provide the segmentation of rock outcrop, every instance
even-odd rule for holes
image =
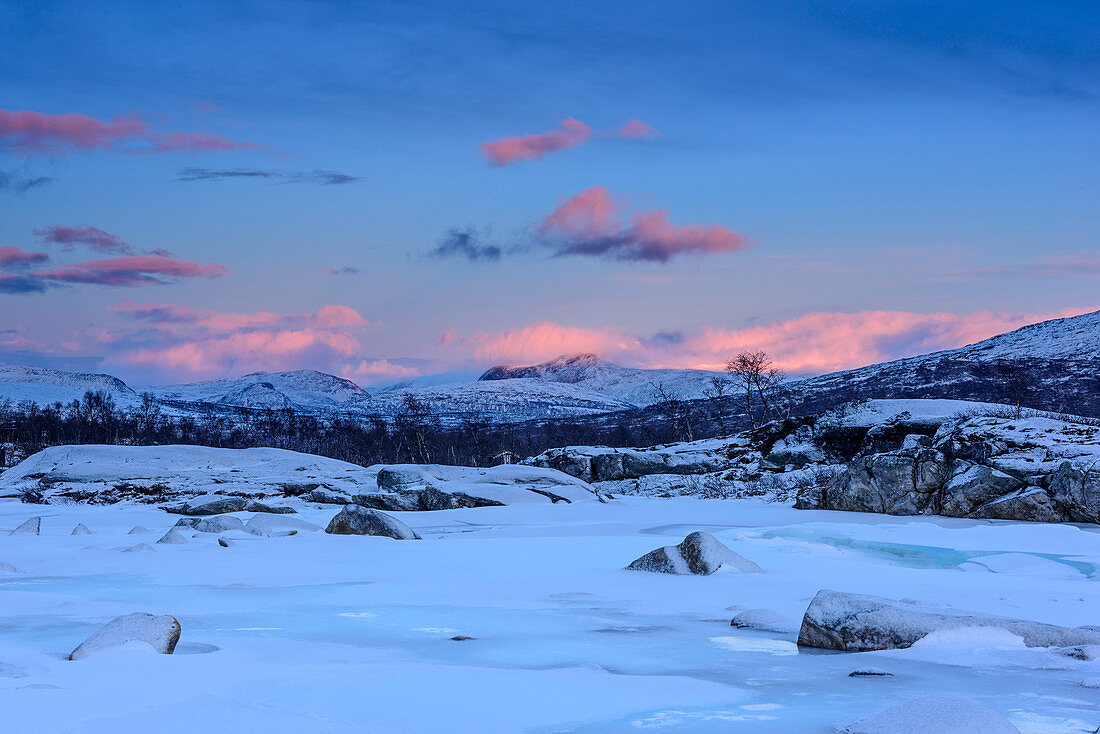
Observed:
[[[1100,633],[1084,629],[1062,627],[1031,621],[999,617],[917,604],[867,595],[821,590],[815,597],[806,610],[798,636],[798,644],[807,647],[848,651],[864,651],[907,648],[934,631],[976,627],[995,627],[1019,636],[1028,647],[1063,647],[1100,643]]]
[[[960,517],[1058,522],[1100,522],[1100,427],[1041,417],[1015,419],[985,416],[946,422],[930,440],[904,439],[901,449],[857,455],[840,474],[824,485],[802,492],[796,505],[800,508],[876,512],[901,515],[932,514]]]
[[[355,505],[348,505],[335,516],[324,531],[330,534],[357,535],[369,535],[389,537],[399,540],[408,539],[421,539],[414,531],[401,521],[380,511]]]
[[[644,555],[629,564],[625,569],[658,573],[689,575],[709,575],[724,567],[744,573],[761,572],[760,567],[730,549],[708,533],[698,531],[690,534],[678,545],[659,548]]]
[[[133,641],[141,641],[150,645],[159,654],[173,654],[181,633],[181,626],[177,619],[170,615],[155,616],[151,614],[142,612],[117,617],[96,632],[72,651],[68,660],[78,660],[105,649],[117,647]]]

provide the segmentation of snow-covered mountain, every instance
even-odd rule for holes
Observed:
[[[7,399],[14,402],[31,401],[41,405],[50,405],[57,402],[67,403],[82,398],[87,391],[102,391],[110,394],[119,405],[138,401],[138,394],[121,380],[108,374],[76,373],[33,367],[0,365],[0,401]]]
[[[105,390],[122,406],[137,401],[139,392],[151,391],[176,414],[208,411],[212,406],[297,410],[321,414],[344,413],[393,417],[409,394],[429,404],[444,423],[455,424],[471,418],[513,423],[526,420],[597,419],[605,414],[641,411],[656,420],[657,384],[679,399],[702,400],[716,373],[696,370],[644,369],[615,365],[588,353],[531,365],[497,365],[474,380],[420,378],[366,390],[348,380],[313,370],[272,373],[260,372],[238,377],[189,384],[133,389],[111,375],[72,373],[37,368],[0,366],[0,400],[32,400],[40,404],[79,399],[87,390]],[[1024,404],[1078,414],[1100,415],[1100,312],[1035,324],[960,348],[829,374],[786,383],[800,410],[813,412],[860,398],[947,398],[1012,403],[996,364],[1003,360],[1016,360],[1026,369],[1030,400]]]
[[[498,365],[487,370],[477,381],[434,385],[406,383],[372,391],[378,407],[385,413],[398,411],[405,394],[411,394],[430,405],[445,422],[474,417],[499,421],[512,421],[586,416],[641,408],[658,402],[656,385],[661,385],[669,394],[682,399],[701,399],[716,373],[696,370],[644,369],[624,367],[607,362],[592,354],[580,354],[533,365]]]
[[[176,403],[199,403],[260,409],[292,409],[311,412],[365,412],[372,408],[372,400],[368,393],[352,381],[315,370],[298,370],[278,373],[258,372],[238,377],[184,384],[149,388],[159,399]]]

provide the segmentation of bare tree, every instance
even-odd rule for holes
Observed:
[[[399,437],[407,441],[409,455],[413,463],[431,463],[428,440],[429,436],[437,426],[437,421],[429,403],[419,399],[413,393],[405,393],[402,398],[402,407],[395,417],[394,422]]]
[[[1000,382],[1005,395],[1015,407],[1017,419],[1021,418],[1023,403],[1033,396],[1036,389],[1036,382],[1031,372],[1022,360],[1012,358],[999,360],[993,363],[994,370]]]
[[[668,388],[661,382],[651,383],[656,401],[656,405],[671,426],[677,441],[693,441],[693,434],[688,405],[676,392]]]
[[[766,421],[773,408],[773,399],[780,385],[785,378],[785,372],[777,367],[766,352],[745,350],[727,362],[726,370],[731,376],[735,385],[742,394],[742,405],[747,415],[752,428]]]
[[[702,394],[711,402],[711,411],[718,426],[719,436],[727,435],[726,409],[724,402],[732,387],[732,379],[716,375],[710,378],[711,387],[703,389]]]

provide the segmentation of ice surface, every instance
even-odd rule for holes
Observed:
[[[1042,554],[1091,568],[1100,562],[1096,528],[795,510],[751,501],[627,498],[614,503],[534,504],[395,515],[425,538],[415,544],[333,536],[314,531],[281,538],[235,532],[231,549],[220,548],[213,533],[145,553],[118,553],[137,540],[126,531],[139,524],[162,534],[178,519],[147,505],[50,505],[39,538],[0,537],[0,558],[27,572],[0,576],[0,663],[22,677],[0,677],[0,706],[5,722],[31,722],[41,732],[193,734],[199,717],[225,731],[305,732],[613,732],[654,729],[678,733],[835,734],[836,727],[909,699],[932,695],[962,695],[1005,716],[1026,734],[1079,734],[1100,723],[1096,693],[1081,681],[1100,677],[1097,661],[1082,661],[988,636],[936,641],[890,652],[826,653],[798,651],[792,633],[730,628],[731,604],[798,619],[818,588],[830,587],[1073,627],[1097,623],[1095,576],[1037,572],[1032,575],[959,570],[972,555]],[[624,561],[701,528],[765,567],[767,573],[682,576],[623,572]],[[69,664],[64,657],[106,621],[137,610],[170,611],[184,625],[179,645],[171,657],[118,648]],[[329,506],[271,518],[325,525],[338,508]],[[30,514],[23,503],[0,500],[0,527],[12,528]],[[881,667],[895,676],[871,680],[847,677],[860,667]],[[96,529],[95,536],[68,536],[76,522]]]
[[[962,697],[954,696],[932,696],[904,702],[849,725],[842,730],[846,734],[1019,734],[1019,730],[1006,719],[995,711]]]

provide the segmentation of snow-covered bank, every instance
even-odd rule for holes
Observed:
[[[160,503],[206,497],[275,498],[338,504],[358,501],[378,509],[431,510],[487,504],[544,503],[592,501],[599,499],[590,485],[556,470],[517,465],[484,468],[431,465],[379,465],[364,467],[320,456],[273,448],[228,449],[186,445],[142,446],[77,445],[48,447],[0,475],[0,497],[19,497],[35,503],[81,502],[109,504],[121,501]],[[187,505],[176,505],[185,513]]]
[[[138,554],[117,550],[161,536],[177,519],[146,504],[32,506],[0,500],[0,710],[5,718],[48,732],[193,732],[199,721],[230,731],[422,732],[525,731],[827,732],[906,700],[931,695],[963,695],[1009,718],[1023,733],[1060,734],[1092,730],[1100,721],[1097,693],[1080,682],[1100,677],[1100,663],[1027,647],[1002,629],[926,637],[906,650],[859,653],[799,652],[794,633],[732,628],[729,620],[741,610],[771,610],[775,616],[798,621],[819,589],[831,588],[1073,627],[1100,623],[1096,606],[1100,545],[1097,528],[797,510],[750,501],[624,499],[614,503],[521,505],[396,514],[423,538],[416,542],[305,531],[284,538],[227,532],[231,547],[219,547],[216,534],[186,533],[188,542]],[[702,529],[760,567],[763,572],[680,576],[622,571],[633,558]],[[123,647],[71,663],[63,658],[108,620],[138,611],[176,616],[184,629],[173,656]],[[339,508],[303,507],[299,518],[323,527]],[[6,535],[31,515],[42,515],[41,535]],[[894,676],[848,678],[850,671],[879,667]],[[148,535],[127,535],[136,524],[154,531]],[[69,535],[79,522],[96,534]]]

